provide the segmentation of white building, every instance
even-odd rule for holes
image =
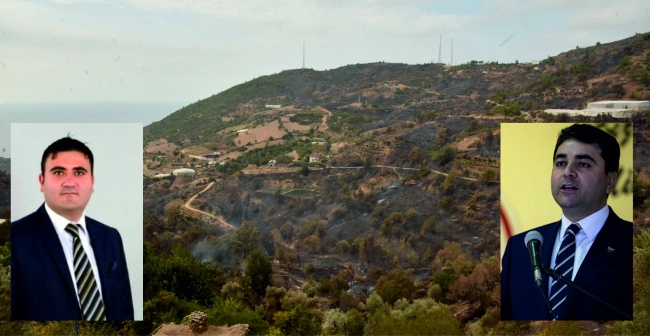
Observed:
[[[195,170],[187,168],[181,168],[173,171],[172,174],[175,176],[186,176],[195,177],[196,173]]]
[[[634,110],[650,110],[650,101],[601,101],[599,102],[592,102],[587,104],[587,109],[595,109],[599,108],[604,109],[611,109]]]
[[[572,116],[578,115],[591,116],[597,116],[603,114],[607,114],[617,118],[629,118],[634,115],[634,111],[645,110],[650,110],[650,101],[602,101],[598,102],[594,102],[588,103],[587,108],[582,110],[558,109],[548,109],[544,112],[551,114],[556,115],[565,113]]]

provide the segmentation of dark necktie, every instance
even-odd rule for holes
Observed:
[[[556,258],[555,271],[571,281],[572,278],[576,249],[575,238],[576,234],[582,229],[577,223],[572,223],[567,229],[562,240],[561,245]],[[564,303],[567,297],[567,285],[556,280],[553,280],[551,287],[551,295],[549,300],[556,319],[564,318],[566,315]]]
[[[82,311],[82,319],[89,321],[102,321],[106,319],[105,314],[104,305],[101,298],[92,267],[82,245],[79,235],[79,230],[77,226],[73,224],[68,224],[65,230],[73,236],[73,249],[74,269],[78,293]]]

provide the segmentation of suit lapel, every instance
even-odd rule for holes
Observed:
[[[86,217],[86,225],[91,242],[91,245],[93,249],[93,253],[95,257],[95,261],[99,272],[99,276],[102,283],[102,288],[107,274],[110,270],[109,260],[106,258],[110,257],[102,253],[97,253],[97,251],[108,251],[108,248],[104,245],[106,245],[106,241],[105,237],[102,237],[101,229],[93,219]]]
[[[37,210],[38,218],[38,225],[36,226],[37,234],[52,258],[60,275],[64,280],[66,287],[76,298],[76,292],[72,282],[72,278],[62,246],[55,228],[44,207],[44,204]]]
[[[588,291],[593,282],[600,277],[601,274],[607,270],[615,259],[616,255],[610,252],[613,247],[614,251],[618,248],[615,239],[616,235],[616,223],[617,217],[610,208],[610,213],[603,227],[597,236],[584,259],[575,277],[574,282],[579,286]],[[578,296],[583,295],[572,289],[567,296],[567,304],[570,306],[574,304]]]

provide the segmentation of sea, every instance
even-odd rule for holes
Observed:
[[[103,102],[101,103],[28,103],[14,104],[10,103],[0,104],[0,157],[10,157],[10,135],[11,123],[141,123],[145,126],[162,119],[190,103],[187,102]]]

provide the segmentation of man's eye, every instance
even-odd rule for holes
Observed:
[[[558,167],[562,167],[566,165],[566,162],[562,161],[558,161],[554,164]]]
[[[52,172],[55,176],[60,176],[64,173],[61,171],[56,171]]]
[[[85,172],[81,171],[75,171],[75,176],[81,176],[85,175]]]
[[[579,162],[579,166],[582,168],[589,168],[592,166],[588,163],[581,162],[580,164]]]

